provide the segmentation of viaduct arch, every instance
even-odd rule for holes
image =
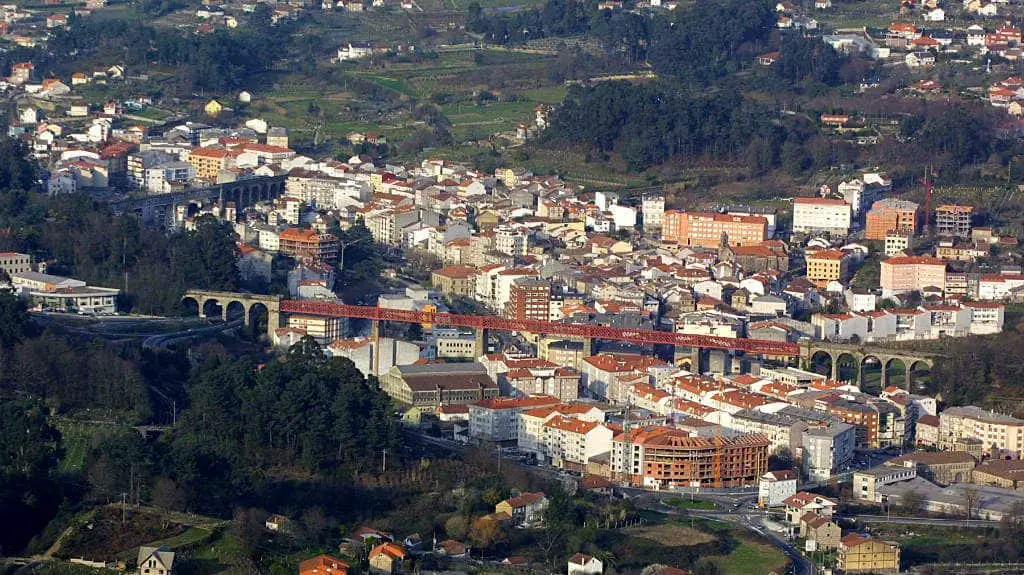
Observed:
[[[920,352],[912,352],[880,347],[824,342],[802,342],[800,346],[801,350],[801,365],[807,369],[814,361],[826,358],[832,363],[830,377],[835,380],[843,380],[842,373],[844,365],[848,372],[852,364],[853,377],[845,379],[863,387],[864,382],[865,368],[878,362],[881,370],[881,385],[883,389],[889,384],[887,372],[897,363],[903,364],[904,383],[908,391],[912,391],[912,374],[923,367],[929,370],[934,367],[935,354]]]
[[[251,326],[257,313],[265,309],[268,324],[267,329],[270,333],[281,327],[281,315],[280,308],[281,296],[200,290],[187,290],[182,299],[183,303],[194,303],[201,317],[208,317],[213,305],[219,306],[219,315],[224,321],[228,321],[230,312],[240,309],[245,326]]]

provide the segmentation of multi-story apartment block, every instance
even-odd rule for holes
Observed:
[[[826,232],[835,235],[844,236],[848,234],[851,226],[851,206],[845,200],[814,197],[808,198],[795,198],[793,202],[793,232],[801,233]]]
[[[550,396],[537,396],[533,397],[516,398],[496,397],[469,404],[469,431],[470,437],[480,441],[495,442],[506,442],[516,440],[518,432],[518,416],[520,412],[541,407],[555,406],[559,403],[558,399]]]
[[[531,453],[539,457],[544,457],[545,449],[543,442],[544,424],[556,417],[563,417],[598,423],[605,423],[605,413],[592,405],[577,403],[564,403],[555,406],[536,408],[520,412],[518,416],[517,441],[518,447],[521,451]]]
[[[548,321],[550,314],[551,286],[548,281],[531,277],[520,277],[513,281],[509,290],[509,298],[505,308],[505,317],[517,320],[533,320]]]
[[[601,423],[557,415],[543,424],[541,431],[541,441],[544,459],[555,466],[584,472],[591,457],[608,452],[612,449],[613,430]]]
[[[973,206],[947,205],[942,205],[935,209],[935,225],[936,233],[943,236],[949,236],[970,237],[971,231],[971,220],[974,210]]]
[[[662,235],[664,240],[690,246],[717,247],[721,245],[724,236],[727,236],[729,245],[734,246],[757,245],[767,239],[767,219],[761,216],[748,216],[669,210],[664,213]]]
[[[880,285],[884,297],[890,297],[896,294],[914,291],[919,291],[927,287],[945,289],[946,273],[946,266],[943,261],[933,257],[925,256],[895,256],[882,261],[880,265]]]
[[[528,252],[528,236],[526,230],[520,227],[508,226],[499,226],[494,231],[494,249],[499,252],[516,257],[524,257]]]
[[[913,234],[918,233],[921,214],[919,205],[913,202],[892,198],[875,201],[866,217],[865,239],[874,240],[884,240],[889,231],[908,231]]]
[[[499,384],[505,383],[514,395],[533,395],[540,394],[553,396],[562,401],[573,401],[579,397],[579,389],[581,378],[580,372],[571,367],[543,366],[545,367],[526,367],[513,369],[502,375]]]
[[[279,251],[283,254],[299,258],[306,258],[331,264],[337,261],[340,245],[338,238],[331,234],[326,233],[322,234],[310,229],[289,228],[279,233]]]
[[[844,470],[852,463],[856,446],[856,431],[853,426],[845,423],[833,423],[828,425],[810,427],[802,432],[802,447],[801,456],[804,470],[812,480],[824,480]]]
[[[890,257],[902,254],[910,250],[913,245],[913,236],[912,232],[905,230],[901,231],[893,230],[886,233],[884,244],[883,252],[886,257]]]
[[[213,148],[206,148],[200,147],[189,152],[187,160],[195,169],[195,174],[198,178],[211,181],[217,181],[220,173],[229,169],[234,163],[235,154],[228,150]]]
[[[611,472],[624,477],[630,484],[656,488],[703,486],[708,487],[738,487],[755,485],[763,474],[767,472],[768,440],[763,435],[751,434],[728,437],[693,437],[681,430],[658,426],[650,426],[621,433],[614,438],[611,461]]]
[[[761,477],[759,481],[758,504],[764,507],[781,507],[786,499],[796,494],[798,478],[796,473],[792,470],[780,470],[766,473]]]
[[[839,250],[821,250],[806,256],[806,278],[818,287],[825,288],[832,282],[847,282],[852,272],[852,257],[849,253]]]
[[[665,209],[665,200],[664,195],[649,193],[642,196],[642,204],[643,228],[646,233],[657,232],[662,229]]]
[[[957,441],[966,438],[981,441],[983,452],[988,455],[994,456],[1004,452],[1018,456],[1024,453],[1024,420],[971,406],[949,408],[939,414],[939,448],[945,450],[957,450]]]

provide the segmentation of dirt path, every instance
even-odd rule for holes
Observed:
[[[49,548],[45,551],[41,557],[44,560],[49,560],[58,551],[65,540],[73,533],[74,529],[71,525],[65,529]]]

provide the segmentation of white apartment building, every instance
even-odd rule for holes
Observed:
[[[970,333],[976,335],[985,335],[1003,332],[1005,306],[1001,303],[995,302],[973,301],[971,302],[965,302],[961,305],[971,310]]]
[[[812,197],[814,198],[795,198],[793,208],[793,231],[797,233],[827,232],[836,235],[848,235],[851,225],[851,213],[850,204],[843,200]]]
[[[517,443],[520,450],[542,456],[546,449],[543,442],[544,425],[554,417],[562,417],[573,418],[583,421],[601,423],[605,422],[605,413],[596,407],[579,403],[573,403],[547,407],[535,408],[519,412],[517,418]]]
[[[520,412],[530,409],[548,406],[553,406],[559,403],[556,398],[548,396],[537,396],[526,398],[495,397],[483,400],[469,405],[469,436],[477,441],[500,442],[505,442],[517,440],[518,434],[518,416]]]
[[[558,467],[584,470],[589,459],[594,456],[611,451],[613,434],[611,429],[600,423],[570,418],[558,415],[552,418],[542,426],[541,435],[542,453],[546,461]]]
[[[645,232],[660,231],[662,225],[665,208],[665,199],[663,195],[659,194],[644,194],[642,198],[642,204],[643,228]]]
[[[853,460],[856,443],[856,431],[854,426],[844,423],[833,423],[827,426],[809,428],[802,433],[802,455],[803,467],[812,481],[826,480],[830,477],[846,469]]]
[[[1024,275],[1018,274],[1014,275],[1004,274],[981,275],[978,287],[978,299],[982,300],[999,301],[1019,298],[1024,290]]]
[[[783,506],[786,499],[796,494],[798,477],[794,471],[790,470],[783,470],[769,472],[759,478],[758,504],[763,507],[778,507]]]
[[[494,240],[494,249],[499,252],[518,257],[522,257],[527,255],[528,245],[528,238],[526,230],[519,227],[507,226],[503,225],[498,227],[494,230],[495,235]]]

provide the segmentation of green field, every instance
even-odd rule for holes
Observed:
[[[711,557],[722,568],[722,572],[731,575],[762,575],[771,572],[783,573],[788,562],[787,556],[770,544],[749,539],[745,534],[737,536],[741,544],[728,555]]]
[[[692,500],[687,498],[673,498],[665,500],[665,504],[681,509],[714,510],[716,507],[713,502],[705,500],[697,499]]]
[[[61,471],[66,472],[83,471],[85,460],[88,451],[102,438],[117,431],[118,426],[77,422],[69,419],[59,419],[56,424],[62,435],[65,452],[60,464]]]

